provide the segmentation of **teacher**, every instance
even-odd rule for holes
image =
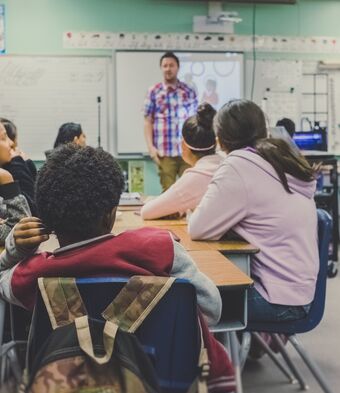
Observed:
[[[196,114],[197,106],[197,99],[195,91],[185,83],[177,79],[180,64],[177,56],[172,52],[167,52],[160,58],[160,65],[163,76],[163,81],[152,86],[148,91],[144,105],[144,118],[145,116],[144,129],[145,137],[149,153],[151,157],[158,166],[160,179],[163,191],[167,189],[176,181],[176,177],[181,175],[188,166],[181,157],[182,151],[181,147],[182,129],[183,123],[187,118]]]

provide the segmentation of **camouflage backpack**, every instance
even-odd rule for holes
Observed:
[[[74,278],[39,278],[38,282],[42,297],[46,307],[53,330],[34,360],[33,366],[29,371],[26,393],[156,393],[161,391],[158,385],[157,378],[153,366],[134,333],[168,290],[174,282],[174,278],[146,276],[136,276],[131,278],[116,297],[102,313],[104,322],[87,316],[87,312]],[[208,375],[206,350],[202,348],[200,357],[203,373],[197,378],[189,389],[188,393],[207,392],[205,377]]]

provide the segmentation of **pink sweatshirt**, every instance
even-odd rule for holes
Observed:
[[[216,173],[199,205],[190,218],[188,229],[192,239],[219,239],[231,228],[238,234],[252,244],[261,250],[252,258],[251,271],[257,289],[265,299],[272,303],[286,305],[307,305],[313,300],[317,275],[319,266],[317,239],[317,215],[314,201],[315,181],[305,182],[288,175],[288,181],[292,194],[285,191],[273,167],[256,153],[244,150],[238,150],[229,154]]]
[[[194,167],[187,169],[179,179],[166,191],[156,198],[146,203],[141,210],[141,215],[143,219],[154,219],[158,218],[179,212],[181,214],[186,213],[187,209],[195,209],[205,193],[210,182],[214,174],[222,161],[222,157],[217,154],[202,157],[202,158],[197,161]]]

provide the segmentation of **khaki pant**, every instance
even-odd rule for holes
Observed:
[[[188,169],[190,166],[183,160],[181,156],[171,157],[159,157],[160,163],[158,167],[159,171],[160,182],[162,187],[163,192],[169,188],[176,180],[177,176],[179,177],[183,174],[184,170]]]

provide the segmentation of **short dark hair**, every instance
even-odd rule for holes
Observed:
[[[208,150],[199,150],[191,149],[192,153],[200,157],[207,155],[215,154],[216,148],[216,138],[215,134],[213,130],[213,121],[216,111],[209,103],[203,103],[198,106],[197,114],[188,118],[184,123],[182,131],[182,135],[185,143],[194,148],[199,149],[204,149],[210,147],[212,147]]]
[[[0,118],[0,122],[4,127],[6,131],[8,137],[14,142],[17,136],[17,128],[13,122],[12,121],[5,118]]]
[[[112,209],[118,205],[121,193],[124,187],[124,179],[119,165],[109,153],[100,148],[80,147],[74,144],[69,144],[61,146],[53,151],[39,172],[36,183],[35,194],[39,216],[48,229],[57,233],[82,240],[98,236],[98,229],[103,221],[104,217],[111,213]]]
[[[296,130],[295,124],[291,119],[287,118],[283,118],[279,120],[278,120],[276,124],[276,126],[280,126],[284,127],[290,136],[290,137],[294,137],[293,136]]]
[[[163,59],[168,58],[172,58],[176,61],[178,68],[180,65],[179,59],[173,52],[169,51],[165,53],[164,53],[160,59],[160,67],[162,64]]]
[[[73,141],[75,137],[79,137],[82,133],[82,128],[80,124],[71,122],[69,122],[61,125],[58,131],[58,134],[54,144],[54,148],[55,148],[63,144],[69,143]]]

